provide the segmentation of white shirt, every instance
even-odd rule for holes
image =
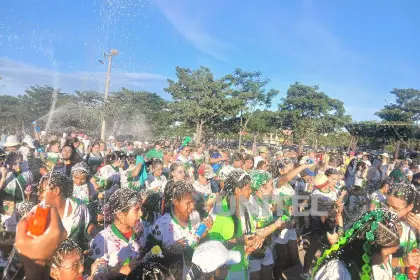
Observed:
[[[185,228],[180,225],[169,213],[167,213],[158,219],[153,226],[151,233],[154,238],[162,244],[162,248],[166,248],[172,245],[177,241],[181,239],[185,238],[188,244],[197,244],[197,239],[195,233],[197,229],[200,224],[198,219],[190,217],[188,224]],[[186,277],[190,269],[185,263],[185,259],[182,257],[183,269],[183,275],[182,279],[186,279]]]
[[[355,181],[354,185],[358,186],[362,186],[363,182],[364,179],[362,177],[363,175],[361,171],[357,171],[355,175]]]
[[[90,144],[90,140],[87,140],[83,139],[82,141],[84,145],[84,151],[82,152],[87,153],[88,153],[88,151]]]
[[[196,219],[190,219],[189,225],[184,228],[168,213],[157,219],[152,229],[152,234],[154,238],[162,243],[162,247],[166,248],[172,245],[177,241],[184,238],[191,243],[195,242],[195,232],[199,225]]]
[[[96,259],[100,258],[106,260],[108,265],[111,267],[115,267],[123,264],[129,259],[135,259],[139,254],[142,250],[141,246],[137,238],[134,233],[131,238],[127,241],[118,230],[114,225],[110,225],[99,233],[92,242],[90,246],[89,254],[89,258]]]
[[[365,163],[368,168],[370,168],[372,164],[371,163],[369,160],[364,160],[363,162]]]
[[[199,192],[204,195],[210,195],[212,193],[211,188],[210,182],[204,185],[200,184],[199,181],[195,181],[193,184],[194,187],[197,192]]]
[[[333,202],[337,201],[338,197],[337,192],[332,190],[331,190],[328,192],[323,192],[318,189],[317,189],[313,191],[312,195],[319,195],[330,198]]]
[[[145,182],[146,188],[148,190],[158,191],[162,191],[163,193],[164,187],[166,185],[167,181],[166,177],[163,175],[159,176],[161,177],[156,177],[151,174],[151,176],[150,174]]]
[[[289,240],[297,240],[297,234],[295,229],[283,229],[278,235],[274,234],[273,234],[272,238],[273,242],[275,242],[279,244],[287,244]],[[275,188],[274,193],[273,191],[274,196],[279,196],[283,197],[283,202],[295,195],[295,190],[288,184],[284,185],[279,188]],[[274,183],[273,183],[276,187],[278,183],[278,179],[276,178]],[[287,207],[284,204],[283,207]]]
[[[339,260],[332,260],[327,263],[323,266],[320,269],[315,275],[314,280],[352,280],[351,276],[348,270],[344,264]],[[389,255],[389,261],[385,264],[372,266],[373,278],[376,280],[392,280],[392,268],[390,263],[391,257]]]
[[[76,202],[70,198],[66,198],[66,204],[62,219],[61,220],[63,226],[67,233],[67,239],[71,235],[73,235],[81,230],[84,231],[84,234],[87,239],[90,240],[90,238],[87,233],[87,229],[91,219],[89,212],[85,205],[81,204],[80,205]],[[35,213],[38,206],[35,206],[30,212]],[[70,204],[71,206],[71,211],[69,214]]]

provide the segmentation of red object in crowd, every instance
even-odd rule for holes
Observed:
[[[410,266],[408,270],[408,279],[411,280],[417,280],[418,278],[418,270],[420,269],[414,266]],[[414,253],[418,253],[418,249],[416,247],[412,252]]]
[[[47,220],[50,209],[49,207],[46,207],[42,205],[38,205],[34,214],[34,215],[31,216],[29,221],[28,230],[32,236],[39,236],[43,234],[45,232],[46,228]]]

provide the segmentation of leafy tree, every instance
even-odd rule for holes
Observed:
[[[5,95],[0,95],[0,109],[1,127],[1,131],[12,133],[14,133],[20,128],[16,126],[22,126],[24,119],[23,121],[20,108],[20,99],[17,97]]]
[[[164,90],[172,96],[173,101],[170,107],[176,120],[195,127],[196,135],[195,140],[200,143],[203,133],[204,127],[212,122],[215,118],[224,119],[230,116],[235,115],[240,104],[238,100],[229,95],[229,86],[224,79],[216,79],[209,68],[201,66],[198,70],[193,70],[186,68],[177,67],[176,70],[177,81],[168,79],[169,86]]]
[[[319,133],[323,134],[333,132],[341,128],[351,120],[350,116],[346,115],[344,105],[342,101],[330,97],[320,90],[319,86],[309,86],[296,82],[289,87],[286,97],[282,99],[282,103],[279,106],[279,112],[284,117],[285,121],[284,125],[292,129],[294,138],[299,140],[299,153],[301,153],[305,140]]]
[[[26,113],[30,114],[27,118],[34,120],[46,116],[49,112],[51,108],[53,100],[54,90],[51,86],[32,86],[30,89],[26,90],[24,95],[22,97],[22,102],[26,108],[30,110]],[[58,90],[58,97],[57,102],[54,106],[59,107],[65,103],[66,103],[65,96],[66,94]]]
[[[263,134],[276,132],[280,127],[278,127],[279,120],[277,112],[272,111],[268,110],[256,110],[253,114],[251,119],[249,120],[246,131],[253,135],[254,146],[258,137]]]
[[[277,115],[275,112],[267,110],[256,110],[253,114],[252,118],[249,120],[247,128],[248,131],[253,132],[257,134],[262,133],[268,133],[272,132],[277,129],[275,125],[276,125]]]
[[[171,124],[170,112],[168,112],[168,102],[163,99],[159,96],[157,94],[143,91],[134,91],[123,88],[121,91],[111,93],[105,106],[105,115],[108,126],[107,130],[112,134],[132,134],[138,137],[147,137],[154,133],[158,133],[162,131]]]
[[[383,109],[376,113],[381,119],[386,121],[393,122],[408,122],[412,121],[416,122],[420,120],[420,90],[410,88],[408,89],[393,89],[390,93],[396,96],[396,102],[385,106]]]
[[[339,131],[340,132],[336,132],[325,134],[321,134],[317,136],[318,146],[332,147],[335,148],[349,147],[351,143],[352,136],[347,132]]]
[[[383,120],[383,122],[388,124],[387,128],[395,139],[395,152],[394,157],[398,158],[401,141],[403,141],[413,137],[415,130],[414,123],[420,121],[420,90],[410,88],[408,89],[393,89],[390,93],[394,95],[396,99],[395,103],[385,105],[383,109],[375,113],[378,116]]]
[[[97,109],[103,106],[104,99],[104,95],[101,93],[94,91],[76,91],[74,95],[71,96],[73,103],[75,103],[79,106],[82,106],[91,109]]]
[[[280,92],[273,89],[267,91],[266,87],[271,80],[262,77],[262,73],[258,71],[256,72],[246,72],[240,69],[236,69],[233,73],[225,76],[226,81],[229,83],[232,97],[238,99],[240,106],[240,126],[239,147],[241,146],[242,134],[245,132],[249,122],[253,117],[254,112],[258,109],[262,109],[271,106],[272,99]]]

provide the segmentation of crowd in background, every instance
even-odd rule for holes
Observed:
[[[273,151],[264,146],[249,150],[245,147],[234,149],[209,144],[195,143],[188,137],[179,142],[171,140],[151,143],[127,140],[111,136],[105,141],[96,141],[80,133],[64,134],[60,137],[35,130],[34,134],[21,137],[10,134],[2,145],[0,154],[1,260],[3,279],[227,279],[418,279],[420,256],[417,252],[420,226],[419,165],[416,159],[392,159],[385,153],[378,155],[355,151],[349,153],[308,149],[299,156],[296,151],[278,148]],[[38,235],[33,234],[34,222],[47,228]],[[47,208],[48,216],[40,215]]]

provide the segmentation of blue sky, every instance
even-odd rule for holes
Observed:
[[[420,1],[378,1],[336,1],[324,0],[302,1],[296,0],[290,1],[268,0],[263,1],[181,0],[88,0],[23,0],[19,1],[5,1],[0,9],[0,58],[1,94],[22,94],[25,88],[35,84],[51,84],[68,91],[91,89],[103,91],[106,66],[98,63],[97,59],[103,59],[103,52],[116,47],[120,53],[113,62],[111,89],[115,90],[121,87],[154,91],[169,99],[168,94],[163,91],[167,78],[174,78],[174,70],[176,66],[196,68],[202,65],[210,67],[216,76],[224,75],[238,67],[248,71],[258,70],[271,79],[270,87],[281,90],[275,104],[285,95],[289,85],[297,81],[312,85],[317,84],[330,96],[343,100],[348,111],[355,120],[375,119],[373,114],[385,105],[385,98],[393,100],[389,92],[392,88],[420,88],[420,60],[418,52],[420,37],[416,18],[420,5]]]

